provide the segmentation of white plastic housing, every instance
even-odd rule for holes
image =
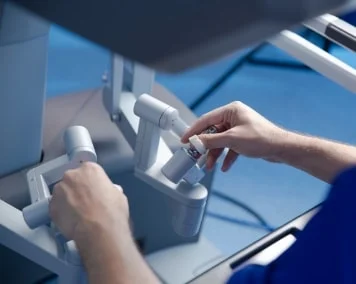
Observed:
[[[182,148],[178,150],[177,150],[168,162],[163,166],[161,171],[165,177],[174,183],[177,184],[196,163],[197,161],[188,154],[186,149]]]
[[[87,129],[81,126],[72,126],[65,131],[64,140],[67,152],[67,155],[64,155],[41,165],[29,171],[28,176],[28,181],[31,194],[31,199],[36,201],[34,203],[24,208],[22,211],[24,219],[28,226],[32,229],[50,223],[49,208],[50,193],[47,187],[61,180],[65,172],[70,169],[77,168],[81,162],[96,162],[97,158],[95,150],[89,133]]]
[[[179,121],[179,112],[175,109],[171,107],[167,108],[164,113],[163,112],[159,121],[159,127],[164,130],[171,130],[173,125],[175,121]]]
[[[188,127],[180,118],[179,113],[176,109],[166,104],[147,94],[142,94],[138,99],[135,104],[134,109],[134,113],[142,119],[152,123],[160,128],[164,130],[171,130],[179,136],[182,136]]]
[[[64,140],[66,151],[70,161],[81,162],[85,161],[96,162],[97,158],[96,154],[89,132],[85,127],[81,126],[72,126],[66,130],[64,136]]]
[[[201,141],[197,135],[195,135],[189,138],[189,143],[202,155],[204,155],[207,151],[206,147],[205,146],[202,141]]]
[[[49,214],[49,204],[50,198],[47,198],[33,204],[24,208],[23,211],[23,216],[25,221],[29,227],[29,228],[34,229],[42,225],[49,224],[51,220]]]
[[[205,208],[205,203],[198,207],[192,207],[179,203],[175,203],[173,211],[173,217],[172,224],[175,231],[178,235],[185,237],[190,237],[196,235],[199,231],[201,225],[204,212]]]
[[[192,185],[194,185],[198,183],[202,180],[205,175],[205,172],[201,169],[199,165],[196,164],[184,175],[183,180]]]
[[[188,130],[189,126],[178,116],[177,118],[172,120],[171,123],[171,129],[177,136],[181,138],[185,133]]]

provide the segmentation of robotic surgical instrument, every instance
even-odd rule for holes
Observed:
[[[30,228],[34,229],[42,225],[50,224],[50,221],[48,207],[51,196],[49,187],[62,179],[64,174],[67,170],[77,168],[84,162],[97,162],[97,156],[89,133],[87,129],[81,126],[72,126],[66,130],[64,137],[64,141],[66,148],[67,154],[43,164],[29,171],[27,175],[27,179],[29,186],[32,204],[23,209],[23,213],[25,221]]]
[[[261,40],[267,40],[352,92],[356,91],[355,70],[288,30],[281,31],[301,22],[353,51],[355,33],[350,27],[320,14],[351,8],[355,1],[339,0],[265,1],[229,1],[222,3],[214,0],[198,1],[147,1],[141,0],[125,1],[108,0],[89,3],[83,0],[37,1],[12,0],[4,2],[0,22],[0,57],[1,63],[0,91],[7,98],[1,101],[1,122],[10,121],[13,125],[1,127],[1,156],[5,157],[0,165],[1,194],[12,202],[0,201],[0,244],[57,275],[61,283],[78,283],[83,275],[73,242],[63,244],[47,225],[31,230],[27,225],[20,209],[30,204],[25,198],[28,185],[32,206],[40,206],[40,211],[24,209],[26,219],[32,228],[49,221],[45,212],[50,184],[58,181],[59,175],[51,176],[53,168],[64,169],[75,157],[67,151],[67,155],[53,164],[49,160],[62,154],[63,150],[57,140],[61,127],[66,128],[74,123],[88,127],[95,145],[95,153],[91,146],[85,150],[88,159],[94,159],[94,154],[98,152],[98,160],[115,182],[125,185],[136,185],[127,193],[133,209],[131,213],[135,226],[135,236],[142,250],[150,264],[164,282],[181,283],[193,278],[194,269],[204,263],[206,258],[216,259],[218,255],[200,236],[200,228],[212,175],[208,174],[201,180],[203,160],[188,161],[187,152],[183,152],[177,138],[194,119],[191,113],[171,95],[165,95],[157,101],[150,98],[154,93],[154,72],[151,68],[173,72],[199,65]],[[44,114],[44,102],[46,54],[45,49],[49,24],[35,15],[46,18],[109,48],[113,53],[108,81],[101,95],[90,98],[78,96],[49,100]],[[31,189],[32,184],[18,185],[28,167],[36,167],[32,172],[41,189],[41,196]],[[57,107],[50,107],[52,102],[63,107],[68,114],[82,108],[73,105],[85,106],[74,120],[68,120]],[[132,63],[132,83],[125,89],[125,64]],[[188,258],[190,263],[184,268],[178,264],[174,277],[166,265],[173,261],[185,263]],[[181,171],[175,173],[169,162],[171,157],[181,159]],[[163,249],[188,242],[192,245],[179,250]],[[177,125],[170,123],[178,118],[173,106],[184,120]],[[107,115],[101,105],[102,98],[111,121],[107,121]],[[27,262],[22,268],[31,267],[27,275],[32,275],[34,270]],[[157,119],[159,113],[167,115],[165,121]],[[22,147],[21,143],[28,138],[27,147]],[[41,120],[45,116],[51,123]],[[41,161],[42,148],[45,160]],[[155,151],[145,151],[147,146]],[[187,222],[191,215],[192,223]],[[11,144],[14,150],[8,150]],[[17,209],[9,204],[16,204]]]
[[[179,118],[179,114],[177,110],[144,93],[138,99],[135,104],[134,113],[140,117],[138,133],[136,140],[135,155],[135,175],[147,183],[152,185],[166,194],[170,195],[173,199],[177,200],[174,210],[173,219],[174,228],[177,233],[184,236],[191,236],[198,233],[202,220],[208,194],[207,188],[199,184],[190,184],[186,182],[175,184],[163,176],[161,170],[164,166],[166,155],[157,156],[158,149],[160,141],[160,129],[170,130],[171,128],[177,135],[181,136],[187,128],[186,124]],[[193,166],[185,168],[183,164],[183,171],[188,172]],[[176,168],[181,168],[182,163],[172,165]]]

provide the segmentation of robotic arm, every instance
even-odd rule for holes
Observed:
[[[192,178],[181,181],[189,171],[193,170],[201,178],[203,175],[198,166],[198,159],[189,156],[187,159],[175,159],[174,163],[167,161],[167,157],[171,156],[170,150],[163,154],[164,148],[158,146],[160,143],[164,143],[160,138],[160,130],[171,130],[179,137],[183,135],[188,126],[185,123],[179,116],[178,111],[170,106],[146,94],[142,94],[135,103],[134,112],[140,119],[135,148],[135,172],[136,176],[157,189],[168,195],[175,200],[173,207],[173,226],[176,232],[180,235],[188,237],[193,236],[198,233],[202,220],[208,194],[207,190],[203,185],[196,183],[200,180]],[[167,175],[167,173],[175,173],[171,175]]]
[[[72,126],[66,130],[64,137],[64,141],[66,148],[67,154],[64,155],[34,168],[27,173],[27,180],[29,187],[32,204],[23,209],[23,213],[24,219],[30,229],[34,229],[42,225],[50,224],[49,209],[49,202],[51,198],[51,193],[49,189],[51,186],[60,181],[67,170],[77,168],[84,162],[96,162],[97,158],[95,150],[89,133],[87,129],[81,126]]]
[[[200,228],[209,191],[199,183],[204,174],[202,170],[205,162],[206,150],[195,136],[191,141],[191,145],[182,147],[173,154],[161,136],[161,131],[173,131],[179,138],[187,127],[176,109],[150,96],[154,77],[151,69],[144,67],[137,62],[154,69],[172,72],[184,70],[210,61],[241,48],[265,39],[303,62],[327,77],[356,93],[356,74],[355,70],[288,30],[280,31],[303,21],[310,28],[349,49],[354,51],[356,38],[354,29],[333,16],[327,15],[311,20],[310,19],[337,8],[342,8],[355,1],[339,0],[313,0],[287,1],[283,0],[227,1],[204,0],[176,1],[158,0],[152,1],[140,0],[122,1],[114,0],[94,1],[78,0],[74,1],[64,0],[31,1],[11,0],[31,11],[65,27],[114,51],[111,79],[111,83],[105,105],[112,120],[122,131],[131,148],[135,149],[135,176],[172,199],[173,216],[172,225],[177,234],[187,237],[196,235]],[[27,174],[32,204],[21,212],[0,200],[1,216],[12,216],[0,224],[0,233],[6,237],[0,242],[15,251],[22,251],[23,255],[58,275],[61,283],[78,283],[78,276],[83,273],[73,242],[58,243],[48,226],[41,226],[50,222],[48,215],[48,203],[50,196],[50,187],[61,179],[65,170],[79,166],[81,161],[96,161],[96,155],[89,134],[81,128],[68,130],[65,141],[67,154],[37,167]],[[132,89],[123,93],[123,62],[120,55],[135,61]],[[214,133],[215,129],[208,128],[209,132]]]

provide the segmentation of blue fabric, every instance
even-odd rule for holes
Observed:
[[[302,284],[313,284],[317,283],[330,284],[352,284],[356,283],[356,168],[352,168],[347,170],[340,174],[332,184],[330,192],[321,209],[311,220],[302,232],[298,236],[297,241],[283,254],[268,266],[262,266],[252,265],[232,275],[227,284]]]

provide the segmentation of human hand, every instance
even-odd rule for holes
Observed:
[[[201,140],[209,151],[206,165],[207,169],[211,169],[225,148],[230,148],[226,156],[223,163],[222,170],[227,171],[240,154],[244,155],[248,157],[261,158],[271,161],[276,161],[275,157],[280,148],[283,144],[282,141],[287,132],[266,119],[251,108],[241,102],[234,102],[216,109],[200,117],[197,121],[185,134],[182,138],[182,143],[188,143],[191,136],[198,135]],[[219,133],[213,134],[200,134],[206,129],[214,124],[218,129]]]
[[[61,182],[57,183],[54,188],[52,198],[50,204],[50,216],[60,231],[67,239],[79,242],[86,238],[96,234],[98,227],[108,233],[119,226],[120,231],[129,232],[129,211],[127,199],[123,193],[121,187],[113,184],[100,166],[94,163],[84,163],[80,168],[67,171],[64,176]]]

